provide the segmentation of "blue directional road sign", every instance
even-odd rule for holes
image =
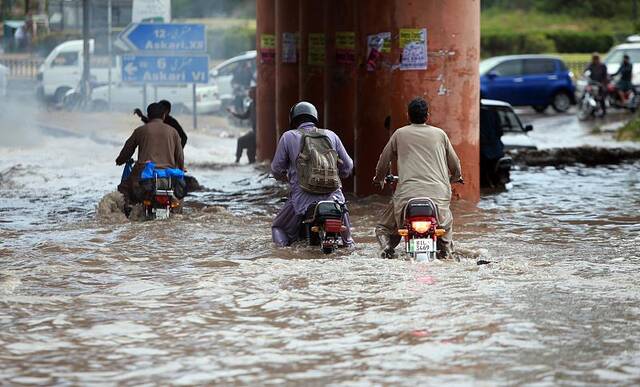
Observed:
[[[122,57],[122,80],[126,82],[156,84],[171,84],[208,83],[209,67],[208,61],[209,59],[208,55],[188,55],[182,56],[160,55],[126,55]]]
[[[130,50],[137,51],[155,52],[159,51],[188,52],[205,52],[207,47],[206,40],[205,26],[201,24],[172,24],[150,23],[132,23],[120,35],[119,37]]]

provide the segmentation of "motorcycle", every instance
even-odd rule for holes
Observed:
[[[141,175],[140,184],[145,220],[164,220],[169,219],[171,213],[177,211],[181,205],[178,199],[183,198],[186,194],[186,188],[182,171],[170,169],[155,169],[155,164],[149,161]],[[126,181],[133,169],[134,160],[130,159],[125,165],[122,176],[122,181]]]
[[[629,90],[624,92],[625,101],[622,100],[620,96],[619,90],[614,82],[610,82],[607,87],[607,100],[610,107],[621,109],[628,109],[631,113],[635,113],[640,105],[640,98],[637,91],[634,87]]]
[[[438,248],[438,239],[445,235],[446,231],[438,226],[438,209],[436,204],[429,198],[423,197],[409,199],[403,210],[404,214],[404,223],[403,228],[399,229],[398,233],[404,242],[405,251],[409,257],[420,262],[427,262],[436,260],[440,251]],[[385,184],[396,185],[399,177],[390,175],[385,178]]]
[[[583,95],[579,103],[577,115],[579,120],[583,121],[593,117],[602,117],[605,113],[602,107],[602,99],[606,97],[603,94],[602,85],[597,82],[590,81],[586,87]]]
[[[344,216],[348,211],[346,204],[335,200],[325,200],[312,204],[308,209],[303,220],[301,230],[302,238],[307,239],[309,246],[320,246],[321,250],[324,254],[330,254],[343,244],[341,233],[348,229],[343,223]]]

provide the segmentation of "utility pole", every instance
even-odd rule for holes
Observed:
[[[112,67],[113,63],[112,42],[112,0],[108,0],[108,54],[109,58],[108,79],[108,110],[111,111],[112,107]]]
[[[82,82],[81,88],[83,101],[87,102],[89,98],[90,86],[90,19],[90,0],[82,0],[83,7],[82,11],[83,15],[83,23],[82,27],[83,41],[83,70],[81,84]]]

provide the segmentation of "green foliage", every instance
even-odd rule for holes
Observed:
[[[616,18],[629,19],[632,13],[634,0],[629,1],[611,0],[482,0],[481,5],[483,11],[488,10],[511,10],[534,11],[555,15],[560,14],[575,16],[582,16],[606,19]]]
[[[255,0],[172,0],[172,15],[176,18],[197,18],[223,15],[224,16],[249,17],[255,17]]]
[[[619,129],[616,136],[617,140],[622,141],[640,141],[640,119],[637,115],[627,122],[623,127]]]
[[[492,33],[486,33],[481,35],[481,52],[484,57],[509,54],[544,53],[555,52],[556,50],[554,42],[541,33],[521,33],[496,32]]]
[[[234,27],[215,29],[209,29],[207,33],[208,45],[208,50],[212,59],[223,59],[232,57],[242,53],[256,48],[256,32],[255,27],[245,26],[234,26]]]
[[[564,52],[587,53],[594,52],[607,52],[614,44],[616,40],[612,34],[608,33],[582,32],[566,31],[552,31],[546,33],[546,36],[554,42],[558,52]]]

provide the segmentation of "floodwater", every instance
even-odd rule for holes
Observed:
[[[129,222],[118,216],[98,218],[96,208],[102,197],[114,189],[121,171],[112,164],[120,147],[98,135],[85,136],[38,130],[39,141],[0,149],[0,384],[81,385],[205,384],[468,385],[637,385],[640,381],[640,163],[606,168],[531,169],[514,172],[512,191],[483,197],[478,207],[458,203],[455,208],[457,245],[462,262],[419,263],[378,259],[372,229],[384,199],[357,199],[351,204],[357,247],[328,258],[303,246],[277,250],[270,243],[270,221],[286,192],[258,170],[231,164],[234,140],[193,135],[187,148],[190,170],[208,189],[188,198],[185,212],[165,222]],[[478,267],[479,259],[493,262]]]

